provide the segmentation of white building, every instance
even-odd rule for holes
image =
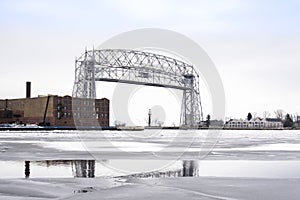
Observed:
[[[254,119],[249,120],[237,119],[231,119],[225,123],[225,128],[240,129],[263,129],[281,129],[283,128],[283,124],[281,119],[271,118],[262,119],[260,118],[256,118]]]

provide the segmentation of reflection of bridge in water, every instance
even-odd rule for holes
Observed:
[[[94,178],[95,176],[95,160],[76,160],[72,161],[64,160],[54,160],[52,161],[34,161],[40,165],[43,165],[47,167],[54,166],[64,165],[65,166],[67,165],[72,167],[72,172],[74,177],[79,178]],[[29,178],[30,176],[30,161],[25,161],[25,178]]]
[[[90,160],[84,161],[85,160],[81,161],[73,161],[72,164],[73,173],[75,177],[91,178],[95,177],[95,160]]]
[[[32,162],[40,166],[50,167],[69,166],[72,170],[73,177],[80,178],[95,178],[95,173],[97,168],[95,160],[76,160],[72,161],[68,160],[55,160],[51,161],[34,161]],[[182,161],[182,167],[177,169],[167,170],[169,169],[163,169],[160,171],[149,172],[145,172],[128,175],[122,176],[123,177],[144,178],[175,177],[186,177],[199,176],[199,172],[198,161]],[[25,161],[25,178],[30,178],[30,167],[31,161]]]
[[[198,161],[191,160],[193,161],[187,160],[189,161],[182,161],[182,168],[171,170],[164,170],[151,172],[141,173],[124,176],[121,177],[140,178],[151,178],[170,177],[188,177],[199,176],[199,172]]]

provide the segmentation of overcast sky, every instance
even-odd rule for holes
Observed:
[[[281,1],[271,0],[249,0],[205,1],[197,0],[193,1],[159,0],[144,1],[140,0],[118,1],[109,0],[105,1],[87,0],[83,1],[65,0],[0,0],[0,45],[1,75],[0,99],[25,97],[25,81],[32,81],[32,95],[45,94],[71,95],[74,79],[74,60],[84,52],[85,47],[92,48],[93,45],[97,46],[114,35],[127,31],[140,28],[161,28],[176,31],[187,36],[201,45],[214,62],[221,76],[225,89],[227,109],[227,116],[245,118],[248,112],[257,112],[259,116],[265,110],[272,112],[277,109],[282,109],[290,113],[300,113],[300,97],[299,93],[300,79],[300,2],[296,0]]]

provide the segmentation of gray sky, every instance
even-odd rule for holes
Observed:
[[[65,0],[61,1],[55,0],[42,1],[34,0],[1,0],[0,5],[0,23],[1,27],[0,38],[1,75],[0,99],[25,97],[25,81],[32,81],[32,93],[34,97],[40,94],[56,94],[60,95],[71,94],[74,80],[74,59],[83,53],[85,47],[91,48],[119,33],[140,28],[163,28],[179,32],[189,37],[202,46],[214,62],[220,74],[224,84],[227,101],[227,116],[232,116],[245,118],[248,112],[257,112],[259,116],[265,110],[272,112],[276,109],[282,109],[290,113],[300,113],[300,97],[299,93],[300,77],[300,2],[291,0],[285,1],[268,0],[260,1],[256,0],[192,1],[157,0],[147,1],[137,0],[121,1],[98,1],[94,0],[78,1]]]

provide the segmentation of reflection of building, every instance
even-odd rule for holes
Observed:
[[[41,96],[34,98],[13,99],[7,100],[0,100],[0,123],[15,123],[34,124],[43,123],[45,118],[45,124],[53,126],[74,126],[74,120],[76,121],[76,125],[83,126],[88,126],[98,124],[101,126],[109,126],[109,100],[105,98],[101,99],[89,99],[73,98],[69,96],[62,96],[52,95],[50,96]],[[94,119],[94,123],[88,123],[91,121],[88,119]],[[74,106],[73,103],[77,103]]]
[[[240,129],[281,129],[283,128],[283,124],[281,119],[273,118],[266,118],[264,119],[257,118],[249,120],[237,119],[231,119],[225,123],[225,128]]]

